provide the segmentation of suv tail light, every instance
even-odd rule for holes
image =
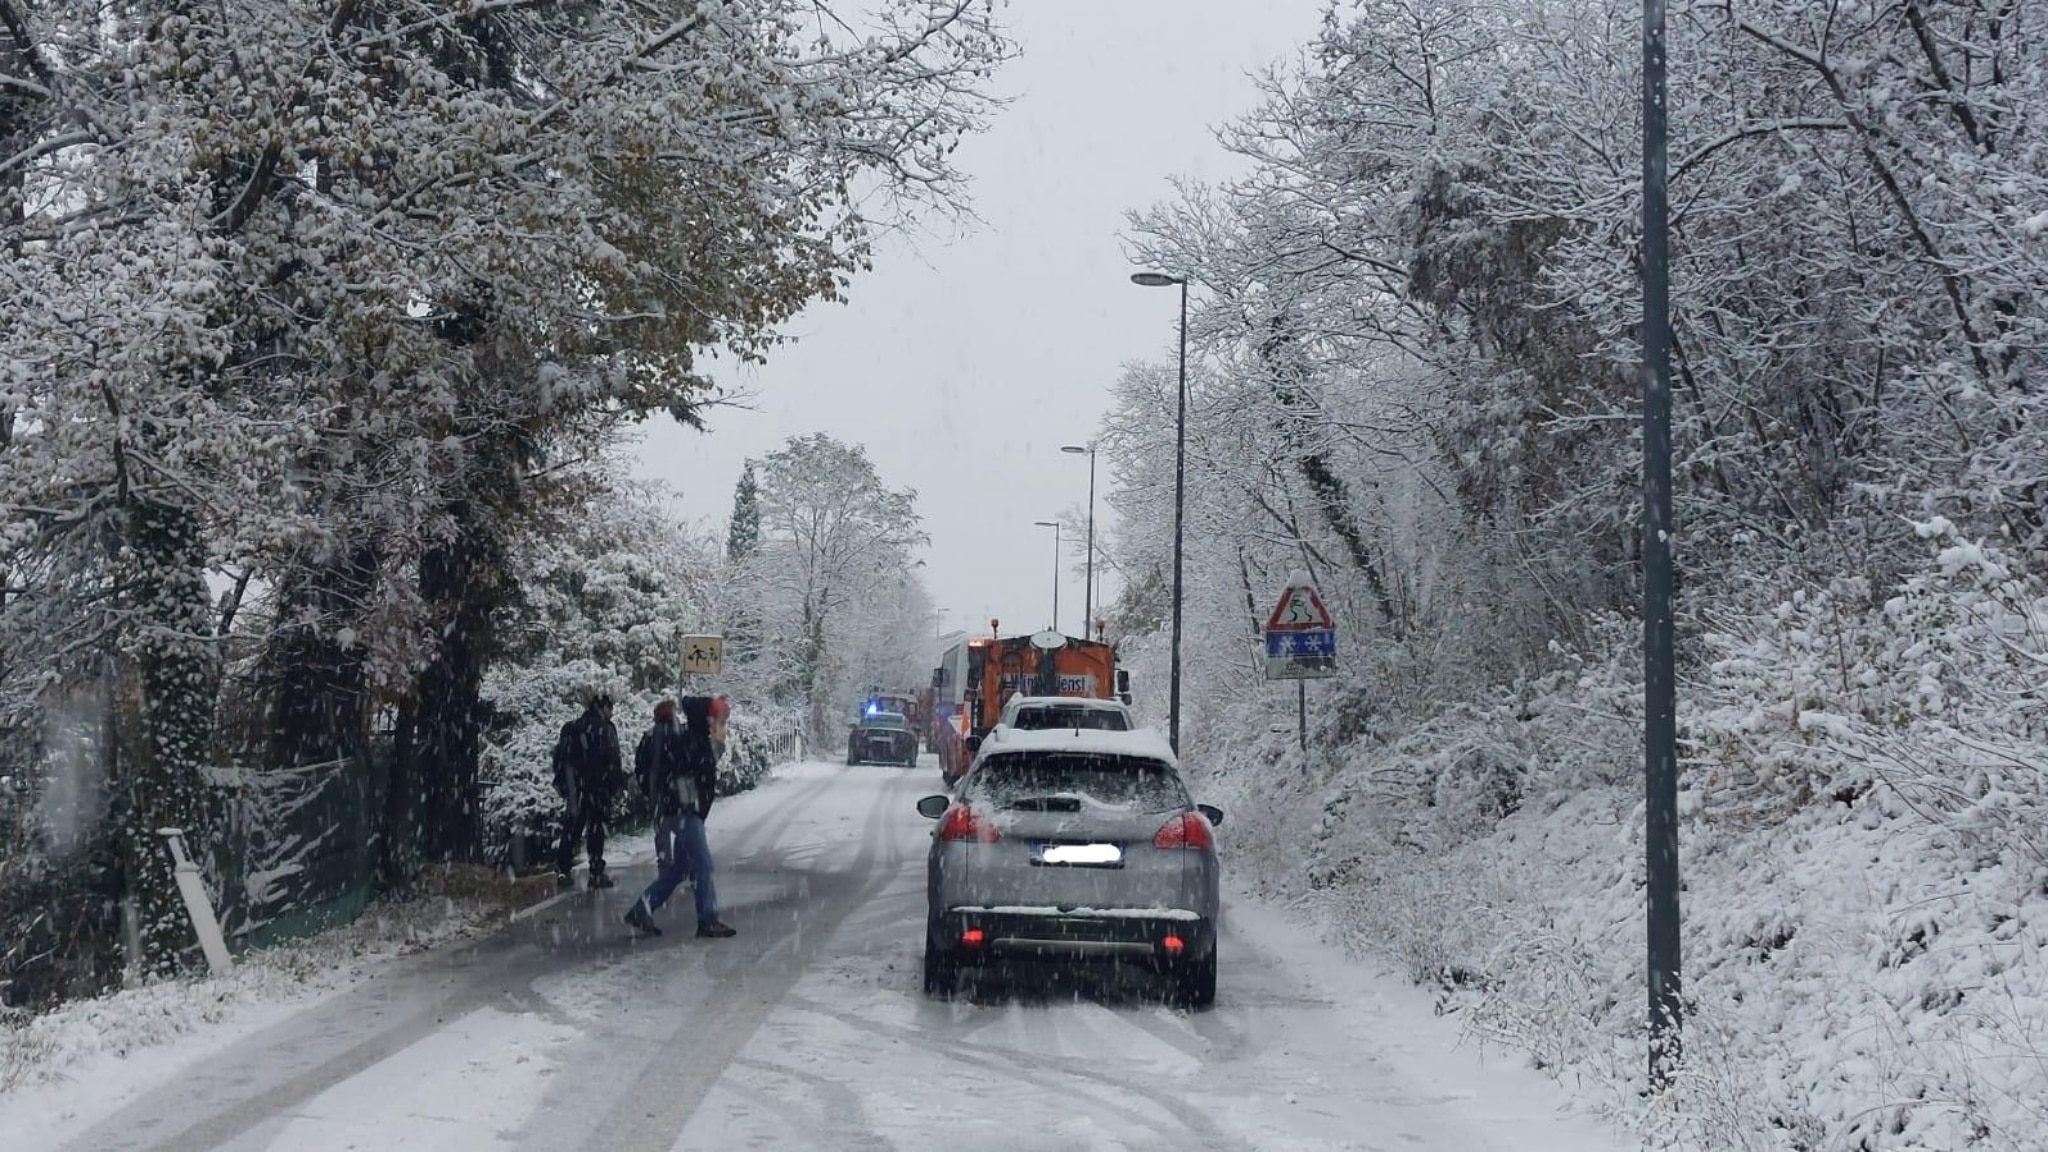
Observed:
[[[956,804],[946,812],[939,833],[940,840],[985,843],[995,843],[1000,837],[992,822],[974,812],[965,804]]]
[[[1154,848],[1169,849],[1175,848],[1214,851],[1214,839],[1211,827],[1207,819],[1197,812],[1189,812],[1172,817],[1158,830],[1153,839]]]

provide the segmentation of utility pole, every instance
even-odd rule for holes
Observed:
[[[1644,267],[1643,370],[1643,613],[1645,677],[1645,835],[1647,898],[1647,973],[1651,1085],[1664,1086],[1681,1053],[1680,929],[1673,593],[1673,505],[1671,468],[1668,201],[1667,195],[1666,0],[1645,0],[1643,34],[1643,263]]]
[[[1173,569],[1169,706],[1169,739],[1172,750],[1178,754],[1181,716],[1183,581],[1187,376],[1187,324],[1189,284],[1187,276],[1173,276],[1156,272],[1139,272],[1130,277],[1135,284],[1151,287],[1178,285],[1180,290],[1179,351],[1176,427]]]
[[[1062,452],[1070,454],[1086,454],[1089,459],[1089,486],[1086,547],[1087,553],[1084,569],[1084,614],[1081,634],[1084,639],[1095,639],[1093,628],[1093,561],[1095,550],[1093,541],[1095,514],[1096,463],[1097,445],[1093,440],[1086,445],[1069,445],[1061,447]]]
[[[1091,445],[1089,452],[1089,506],[1086,535],[1087,554],[1084,565],[1084,611],[1082,632],[1084,639],[1092,639],[1093,601],[1093,561],[1095,550],[1093,539],[1095,523],[1096,449]]]
[[[1296,680],[1298,695],[1297,701],[1298,711],[1298,743],[1299,749],[1305,756],[1306,750],[1306,704],[1305,700],[1306,686],[1306,680]],[[1304,759],[1304,771],[1306,771],[1306,763]]]
[[[1050,629],[1057,631],[1058,627],[1060,579],[1063,556],[1063,549],[1061,543],[1061,524],[1056,521],[1037,521],[1034,526],[1053,528],[1055,535],[1055,556],[1053,568],[1052,613]]]
[[[1179,351],[1177,398],[1175,475],[1175,527],[1172,624],[1171,628],[1170,747],[1177,757],[1180,747],[1182,683],[1184,528],[1187,382],[1187,345],[1188,281],[1184,275],[1180,280]]]

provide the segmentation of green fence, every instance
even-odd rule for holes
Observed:
[[[217,912],[230,943],[237,948],[261,947],[349,922],[361,914],[375,892],[388,773],[377,757],[366,756],[291,768],[217,770],[213,777],[220,803],[210,873],[219,880]]]

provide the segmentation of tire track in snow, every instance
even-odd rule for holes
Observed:
[[[894,1152],[896,1145],[873,1130],[859,1094],[847,1085],[822,1075],[797,1069],[780,1063],[741,1058],[733,1064],[760,1074],[783,1077],[809,1089],[808,1100],[822,1105],[813,1130],[831,1132],[833,1149],[872,1149]],[[806,1100],[807,1094],[797,1093],[781,1096],[743,1085],[738,1090],[761,1096],[781,1110],[787,1110],[793,1101]]]
[[[704,1014],[686,1016],[624,1094],[632,1107],[611,1112],[581,1143],[593,1152],[671,1152],[706,1093],[717,1082],[773,1010],[782,1003],[839,924],[887,888],[904,856],[887,833],[891,808],[909,793],[907,776],[877,789],[863,824],[859,853],[844,873],[817,876],[799,906],[793,908],[799,929],[754,965],[723,964],[706,970],[716,983]]]
[[[251,1037],[174,1082],[144,1094],[64,1145],[78,1152],[198,1152],[250,1143],[262,1147],[269,1129],[321,1093],[364,1073],[478,1009],[488,1007],[560,1021],[562,1012],[535,1004],[535,983],[570,973],[597,983],[598,997],[628,1007],[650,979],[673,981],[682,997],[746,999],[758,993],[742,948],[708,948],[681,933],[630,944],[620,917],[650,869],[643,865],[622,868],[618,893],[573,893],[563,906],[447,951],[430,953]],[[742,915],[793,902],[806,907],[824,905],[811,918],[822,927],[856,906],[879,885],[865,877],[885,836],[883,819],[892,803],[904,803],[910,789],[885,787],[874,791],[860,854],[847,872],[797,875],[795,884],[765,901],[737,901]],[[848,778],[836,772],[783,797],[771,826],[748,825],[746,839],[760,844],[763,831],[777,837]],[[732,886],[741,889],[791,878],[734,868]],[[748,926],[752,942],[775,950],[784,937],[762,933],[765,923]],[[809,957],[830,929],[826,927],[789,958]],[[667,1041],[695,1026],[664,1030]],[[586,1114],[576,1126],[585,1133],[594,1125]],[[686,1023],[710,1012],[682,1011]],[[534,1116],[528,1123],[549,1127],[549,1117]],[[559,1079],[574,1079],[573,1069],[557,1069]]]
[[[515,929],[472,943],[410,971],[383,978],[271,1028],[175,1082],[144,1095],[65,1146],[85,1152],[152,1148],[156,1152],[204,1152],[226,1145],[320,1093],[363,1072],[483,1006],[520,1012],[519,997],[533,979],[562,962],[562,953],[552,948],[535,953],[524,938],[530,933]],[[596,959],[572,944],[568,954],[574,959]],[[471,979],[465,968],[491,973],[485,980]],[[502,963],[480,964],[477,958],[489,954]]]
[[[1125,1076],[1074,1064],[1072,1056],[1053,1056],[1007,1045],[994,1045],[956,1039],[930,1029],[892,1025],[806,997],[792,996],[789,1003],[838,1022],[856,1031],[890,1037],[923,1048],[942,1049],[948,1060],[1012,1078],[1025,1080],[1047,1090],[1051,1099],[1083,1097],[1095,1108],[1156,1133],[1161,1121],[1182,1129],[1205,1148],[1255,1152],[1252,1146],[1224,1131],[1183,1094]],[[1156,1111],[1141,1111],[1128,1104],[1130,1097],[1145,1101]],[[930,1018],[944,1018],[945,1009],[934,1003]],[[1037,1014],[1040,1020],[1052,1021],[1052,1014]]]

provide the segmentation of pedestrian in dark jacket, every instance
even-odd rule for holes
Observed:
[[[603,855],[610,809],[625,780],[617,731],[611,719],[613,704],[609,694],[593,693],[588,699],[584,713],[563,726],[553,754],[555,785],[564,802],[563,827],[557,853],[558,884],[572,886],[576,843],[583,839],[589,863],[589,886],[592,890],[613,887]]]
[[[705,833],[705,822],[715,797],[717,752],[714,739],[721,739],[729,704],[724,697],[687,697],[680,704],[684,722],[678,731],[672,723],[666,733],[658,723],[649,746],[649,785],[660,818],[661,832],[673,838],[672,855],[657,877],[625,916],[627,923],[643,933],[660,934],[651,914],[664,906],[687,875],[693,882],[698,936],[720,938],[734,936],[736,931],[719,920],[713,878],[714,868]]]

